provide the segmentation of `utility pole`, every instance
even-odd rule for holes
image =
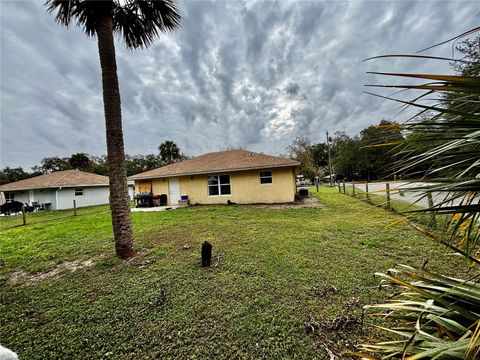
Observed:
[[[330,141],[329,135],[327,129],[326,134],[327,139],[328,157],[329,175],[329,181],[331,187],[332,185],[332,171],[331,158]]]

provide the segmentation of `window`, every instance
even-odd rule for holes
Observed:
[[[6,192],[5,194],[5,198],[6,202],[13,202],[15,200],[14,197],[14,193],[12,192]]]
[[[208,192],[209,196],[222,195],[227,195],[231,194],[230,182],[230,178],[229,175],[212,175],[207,177],[208,185]]]
[[[83,188],[75,188],[75,196],[83,196]]]
[[[268,184],[272,183],[272,171],[261,171],[260,174],[260,183],[263,184]]]

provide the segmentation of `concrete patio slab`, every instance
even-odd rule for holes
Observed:
[[[179,207],[180,206],[173,205],[171,206],[161,206],[136,208],[131,208],[131,212],[149,212],[162,211],[173,210]]]

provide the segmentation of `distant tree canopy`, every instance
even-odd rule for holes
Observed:
[[[188,157],[180,152],[180,150],[176,143],[170,140],[167,140],[162,143],[159,146],[160,157],[160,161],[165,165],[171,164],[180,161],[187,159]]]
[[[333,173],[344,175],[349,179],[378,179],[387,176],[393,172],[394,155],[392,150],[404,139],[398,124],[387,120],[382,120],[380,124],[370,126],[362,130],[359,135],[351,136],[341,131],[335,133],[331,147]],[[297,137],[286,149],[288,156],[302,162],[299,173],[310,179],[316,176],[322,177],[328,174],[328,148],[326,143],[311,144],[307,137]]]
[[[40,174],[36,172],[25,172],[22,167],[14,168],[7,167],[0,171],[0,184],[4,184],[21,180],[38,175]]]
[[[76,153],[78,154],[73,154],[68,161],[69,161],[69,164],[72,169],[77,169],[83,171],[89,171],[91,167],[91,161],[88,155],[84,153]]]
[[[163,166],[168,164],[162,162],[160,156],[156,154],[149,154],[145,155],[135,155],[131,156],[126,154],[126,163],[127,175],[129,176],[150,170]]]
[[[66,157],[62,158],[56,156],[52,157],[49,157],[42,159],[40,165],[32,167],[32,171],[43,173],[50,173],[50,172],[66,170],[71,169],[70,163],[69,162],[69,158]]]
[[[24,171],[22,167],[14,168],[6,167],[0,171],[0,185],[51,172],[72,169],[76,169],[106,176],[108,175],[107,157],[105,155],[101,156],[94,156],[84,153],[77,153],[67,157],[59,157],[57,156],[44,158],[39,165],[33,166],[31,172]],[[171,163],[183,160],[188,159],[188,156],[182,153],[177,145],[172,141],[167,141],[159,146],[169,143],[164,147],[164,155],[160,154],[134,155],[126,155],[125,157],[127,176],[129,176],[170,164]]]

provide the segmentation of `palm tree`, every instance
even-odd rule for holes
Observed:
[[[159,145],[160,157],[163,164],[166,165],[173,163],[176,161],[180,160],[182,157],[180,150],[175,142],[168,140],[166,140],[166,141]]]
[[[118,34],[122,36],[128,48],[134,49],[150,46],[160,33],[173,30],[179,27],[181,19],[178,9],[172,0],[152,0],[148,1],[128,0],[91,1],[85,0],[47,0],[45,4],[49,12],[56,12],[56,21],[60,24],[67,26],[73,23],[82,28],[88,36],[97,36],[98,48],[102,73],[103,96],[106,128],[108,172],[110,185],[110,208],[117,256],[124,259],[133,256],[133,238],[128,197],[121,113],[121,105],[113,34]]]

